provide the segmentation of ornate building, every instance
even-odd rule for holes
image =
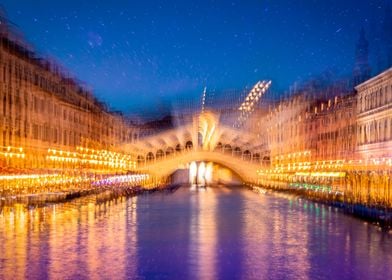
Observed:
[[[271,161],[273,164],[286,163],[296,160],[295,157],[302,157],[306,151],[306,157],[309,157],[307,152],[310,143],[306,141],[305,120],[307,111],[308,112],[312,99],[305,93],[300,93],[288,99],[283,100],[271,107],[265,121],[266,122],[268,139],[268,145],[271,155]]]
[[[344,159],[351,158],[355,158],[356,144],[356,95],[348,92],[339,86],[332,86],[321,91],[326,93],[303,90],[289,98],[276,103],[270,110],[267,116],[263,122],[263,126],[267,127],[266,135],[268,135],[268,147],[271,153],[271,157],[273,165],[280,164],[289,164],[297,162]],[[322,97],[322,96],[331,96],[330,100]]]
[[[357,118],[358,126],[357,140],[358,144],[358,152],[360,156],[365,159],[377,159],[381,158],[392,157],[392,67],[377,76],[361,84],[356,87],[358,103],[357,107],[358,119]]]
[[[312,152],[312,159],[317,161],[330,160],[354,159],[356,150],[356,97],[354,93],[340,97],[336,96],[332,99],[325,102],[321,102],[314,108],[313,112],[307,113],[307,126],[308,142],[310,142],[310,146],[309,148]]]

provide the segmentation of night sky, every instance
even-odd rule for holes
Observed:
[[[92,87],[97,97],[116,109],[126,112],[150,115],[166,106],[177,98],[194,98],[200,96],[204,87],[211,89],[239,89],[250,86],[262,79],[272,79],[275,91],[284,91],[296,81],[305,79],[329,69],[333,69],[343,75],[351,74],[354,61],[354,52],[359,30],[363,25],[367,33],[378,25],[385,12],[387,0],[317,0],[287,1],[279,0],[239,1],[144,1],[92,1],[70,0],[64,1],[42,0],[31,1],[3,0],[2,4],[9,18],[40,53],[54,58],[74,75]]]

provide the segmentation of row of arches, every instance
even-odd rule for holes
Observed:
[[[229,144],[223,144],[219,142],[216,147],[215,150],[221,152],[225,154],[230,154],[236,157],[242,158],[244,160],[249,161],[260,162],[260,153],[253,153],[253,154],[247,149],[243,151],[240,147],[234,147],[234,148]]]
[[[165,149],[159,149],[155,154],[152,152],[147,153],[146,156],[140,155],[138,155],[137,160],[138,163],[150,162],[156,160],[164,158],[165,156],[169,156],[176,153],[181,152],[185,149],[186,150],[191,150],[193,149],[193,145],[192,141],[187,141],[183,147],[181,144],[177,144],[173,149],[173,147],[169,147],[164,150]]]
[[[269,157],[265,157],[261,158],[261,154],[256,152],[257,153],[253,153],[247,149],[243,150],[239,147],[233,147],[229,144],[223,144],[219,142],[213,151],[221,152],[225,154],[229,154],[235,157],[241,158],[242,160],[257,163],[269,164]],[[183,151],[184,150],[192,150],[194,146],[193,145],[192,141],[187,141],[184,146],[178,144],[174,147],[168,147],[165,149],[160,149],[155,152],[157,153],[149,152],[145,155],[138,155],[137,160],[138,164],[143,164],[147,162],[151,162],[162,159],[169,156]]]

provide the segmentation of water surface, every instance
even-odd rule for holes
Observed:
[[[158,193],[97,204],[95,200],[91,198],[35,209],[25,210],[22,206],[12,211],[4,209],[0,216],[0,279],[30,278],[35,279],[185,279],[392,279],[392,235],[353,217],[345,215],[333,208],[294,197],[269,194],[259,194],[244,188],[232,187],[219,187],[196,190],[185,186],[172,193]]]

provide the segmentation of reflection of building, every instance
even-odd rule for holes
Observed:
[[[392,157],[392,67],[386,71],[375,77],[357,86],[356,89],[358,93],[358,103],[357,107],[358,115],[358,141],[358,152],[362,158],[377,158]]]
[[[23,165],[27,167],[41,167],[46,166],[45,161],[48,149],[75,150],[76,146],[95,148],[113,149],[117,145],[126,141],[131,141],[137,136],[136,131],[125,119],[121,114],[109,112],[105,104],[100,102],[86,89],[77,82],[60,71],[59,66],[45,59],[38,58],[35,52],[17,36],[5,19],[1,16],[0,29],[0,143],[3,154],[7,155],[18,154],[14,151],[19,151],[25,158]]]

